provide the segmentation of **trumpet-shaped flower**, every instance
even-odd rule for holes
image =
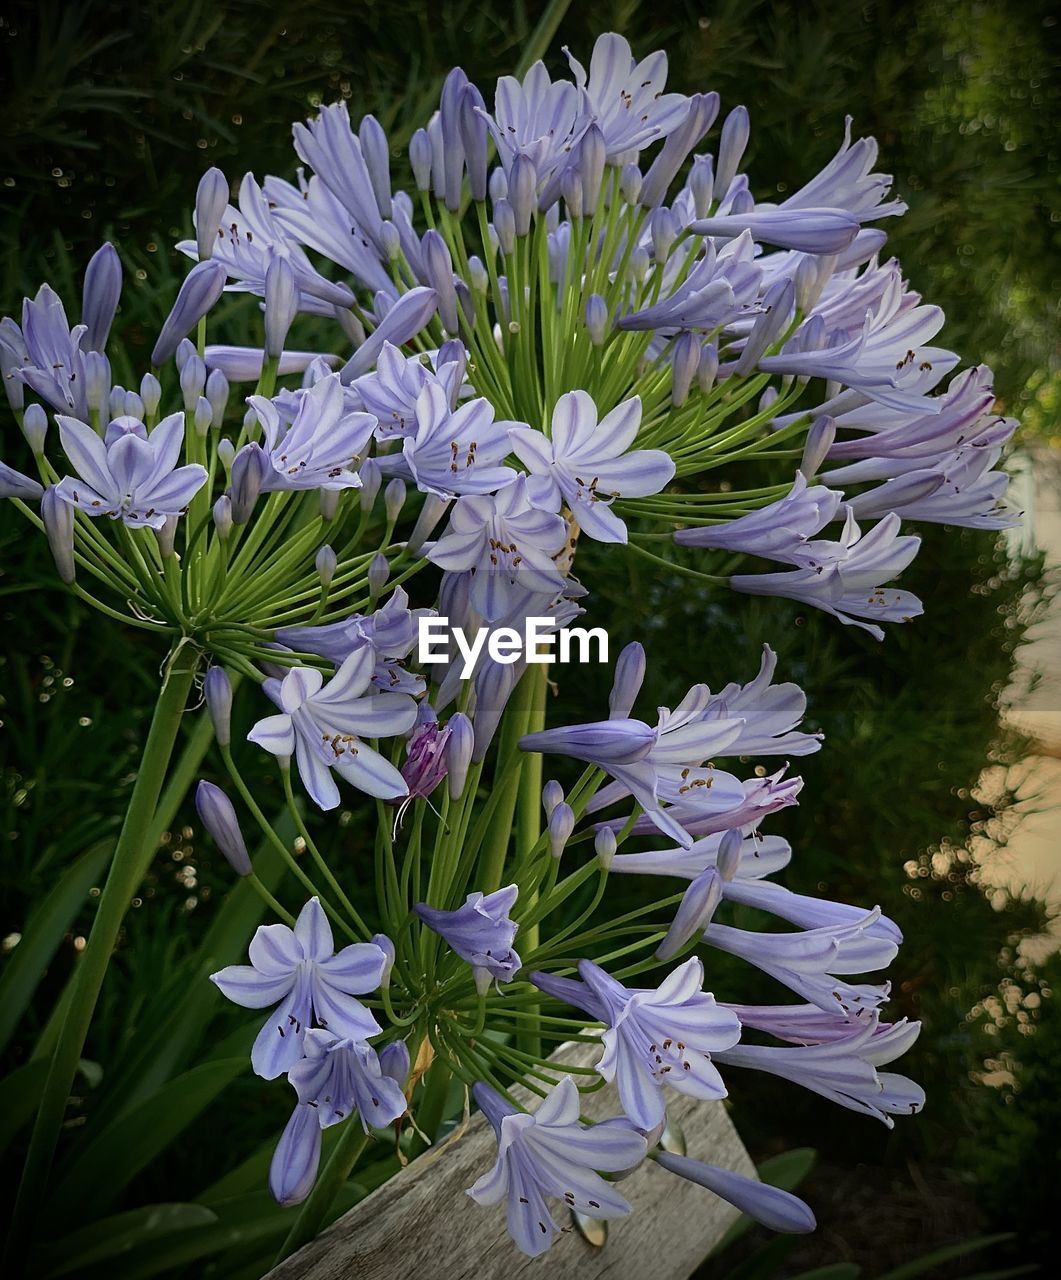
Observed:
[[[249,946],[250,966],[232,965],[210,976],[226,997],[246,1009],[273,1008],[252,1047],[252,1065],[257,1074],[270,1080],[293,1068],[304,1057],[304,1041],[313,1021],[335,1036],[362,1042],[382,1031],[374,1016],[355,997],[375,990],[380,983],[387,956],[375,943],[355,943],[335,953],[331,927],[317,898],[313,898],[302,908],[293,930],[284,924],[260,925]]]
[[[110,422],[103,439],[87,424],[64,414],[57,417],[63,449],[80,478],[66,477],[55,487],[59,497],[93,517],[107,515],[131,527],[163,528],[168,518],[180,515],[208,478],[206,468],[197,464],[177,466],[184,440],[184,414],[176,413],[165,418],[149,433],[145,424],[131,417],[119,417]]]
[[[559,1198],[567,1210],[607,1219],[625,1216],[631,1209],[626,1201],[600,1173],[621,1173],[639,1164],[647,1152],[647,1140],[625,1125],[607,1123],[585,1126],[579,1122],[580,1106],[578,1090],[570,1077],[562,1078],[531,1115],[518,1112],[493,1090],[481,1082],[474,1086],[475,1099],[492,1124],[498,1141],[497,1162],[467,1192],[480,1205],[506,1204],[509,1234],[523,1253],[534,1257],[547,1251],[561,1229],[546,1203],[546,1197]]]
[[[493,408],[485,397],[471,400],[453,410],[445,388],[437,383],[427,383],[416,400],[416,431],[404,439],[402,458],[409,475],[423,492],[446,498],[462,495],[489,495],[509,484],[515,477],[513,470],[502,464],[509,451],[507,422],[495,421]],[[381,467],[386,471],[393,457],[381,458]]]
[[[511,981],[521,966],[520,958],[512,946],[518,927],[508,916],[515,904],[518,893],[517,885],[511,885],[484,896],[481,892],[472,892],[461,907],[454,911],[435,909],[421,902],[415,909],[420,919],[443,938],[452,949],[472,966],[477,985],[488,986],[491,979],[504,982]]]
[[[315,803],[322,809],[334,809],[341,799],[333,772],[360,790],[383,800],[404,797],[409,790],[398,769],[361,739],[403,735],[416,723],[416,703],[406,694],[369,692],[375,665],[373,650],[365,645],[343,661],[327,684],[317,668],[295,667],[281,680],[270,678],[263,683],[263,690],[282,711],[256,723],[247,738],[286,762],[294,754],[303,784]]]

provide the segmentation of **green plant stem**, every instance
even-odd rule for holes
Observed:
[[[124,821],[90,935],[78,967],[76,986],[54,1051],[28,1151],[8,1238],[4,1274],[10,1278],[24,1274],[36,1216],[40,1209],[71,1089],[122,922],[154,850],[147,846],[162,787],[198,662],[198,652],[184,640],[178,642],[167,659],[166,671]]]

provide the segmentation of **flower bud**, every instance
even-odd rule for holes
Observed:
[[[140,386],[140,395],[146,415],[153,418],[157,415],[161,401],[162,388],[157,376],[149,372],[143,376]]]
[[[371,599],[375,600],[380,595],[390,576],[390,567],[386,557],[382,552],[378,552],[373,558],[369,565],[366,575]]]
[[[426,494],[415,525],[408,539],[407,548],[410,555],[418,556],[424,544],[431,535],[449,506],[450,499],[431,494]]]
[[[48,418],[45,409],[39,403],[32,403],[26,407],[22,423],[22,429],[34,457],[39,457],[43,455],[48,427]]]
[[[699,369],[701,356],[699,335],[689,331],[684,331],[674,340],[672,359],[672,403],[678,408],[687,401],[694,377]]]
[[[794,305],[794,286],[791,278],[782,278],[774,282],[767,290],[762,301],[762,311],[755,321],[735,366],[735,373],[740,377],[748,376],[771,345],[782,335],[792,316]]]
[[[711,155],[698,155],[693,158],[688,184],[693,200],[696,217],[703,218],[709,215],[713,199],[714,188],[713,159]]]
[[[210,428],[213,416],[213,411],[208,399],[204,396],[200,396],[195,407],[193,418],[194,429],[199,436],[205,438]]]
[[[401,1088],[405,1088],[409,1079],[411,1067],[410,1052],[407,1043],[403,1040],[395,1040],[384,1046],[379,1053],[379,1062],[382,1073],[396,1082]],[[389,969],[386,975],[389,981]]]
[[[105,348],[121,294],[122,282],[122,271],[120,259],[113,245],[107,242],[91,257],[86,270],[83,287],[82,322],[87,328],[81,340],[83,350],[102,352]]]
[[[170,558],[174,555],[176,533],[179,519],[176,514],[170,514],[165,519],[164,525],[160,529],[154,530],[160,554],[163,560]]]
[[[488,183],[488,190],[491,201],[495,206],[500,200],[508,198],[508,180],[507,175],[502,167],[498,166],[491,172]]]
[[[743,835],[738,827],[725,832],[721,839],[716,856],[716,868],[723,881],[727,882],[733,879],[739,867],[742,855]]]
[[[686,891],[665,937],[655,951],[656,958],[662,961],[670,960],[684,948],[697,934],[702,932],[710,922],[722,898],[722,877],[714,867],[709,867],[692,881]]]
[[[379,492],[382,482],[382,474],[375,458],[369,457],[360,465],[359,474],[362,482],[359,492],[359,498],[361,510],[366,512],[371,509]]]
[[[231,469],[230,495],[233,522],[238,525],[247,524],[262,488],[269,466],[268,457],[257,443],[249,443],[241,448],[234,457]]]
[[[485,201],[487,190],[488,128],[484,113],[485,104],[481,94],[474,85],[468,84],[461,94],[458,108],[460,133],[465,155],[465,160],[472,199],[477,202]]]
[[[581,180],[577,172],[568,168],[561,179],[561,191],[567,210],[568,217],[572,219],[579,219],[583,217],[584,208],[583,201],[583,190]]]
[[[210,259],[221,230],[222,219],[229,202],[229,184],[222,171],[215,166],[204,173],[198,184],[195,205],[195,226],[198,258],[202,262]]]
[[[601,294],[593,293],[587,300],[585,311],[585,323],[592,344],[597,347],[602,346],[608,330],[609,314],[607,305]]]
[[[517,154],[508,171],[508,201],[512,209],[516,236],[521,237],[528,234],[536,199],[537,175],[533,162],[523,153]]]
[[[708,344],[701,349],[697,378],[700,390],[705,394],[709,393],[714,385],[717,376],[719,363],[717,347],[713,344]]]
[[[57,495],[55,487],[48,487],[41,498],[41,515],[48,543],[61,581],[69,585],[75,581],[76,569],[74,554],[74,532],[75,508]]]
[[[213,505],[212,512],[213,520],[218,537],[223,541],[228,538],[231,533],[233,525],[231,500],[227,494],[222,494]]]
[[[614,831],[609,827],[602,827],[596,831],[594,839],[595,854],[600,865],[606,871],[611,868],[617,848],[617,841]]]
[[[761,393],[758,403],[757,412],[761,414],[768,412],[777,401],[779,397],[779,390],[774,386],[769,386]]]
[[[230,744],[231,738],[230,722],[233,694],[231,683],[226,671],[221,665],[213,664],[208,668],[203,683],[203,696],[213,726],[215,737],[219,746],[226,747]]]
[[[246,876],[251,874],[252,866],[233,805],[225,793],[213,784],[201,779],[196,790],[195,803],[200,820],[237,875]]]
[[[624,647],[620,653],[616,662],[612,688],[609,697],[609,715],[611,719],[625,719],[629,716],[643,682],[647,666],[644,648],[639,642],[632,642]]]
[[[409,145],[409,159],[417,189],[422,192],[431,189],[433,154],[430,137],[425,129],[419,128],[412,135]]]
[[[299,293],[293,269],[285,257],[275,255],[266,270],[265,281],[265,302],[264,309],[265,353],[267,358],[277,360],[282,356],[287,335],[299,309]]]
[[[109,400],[111,385],[111,369],[109,361],[106,356],[98,352],[86,352],[83,357],[86,402],[90,410],[97,413],[102,413]]]
[[[835,440],[836,426],[834,419],[828,416],[821,416],[813,422],[807,436],[799,469],[808,481],[812,479],[826,458]]]
[[[337,515],[343,490],[338,489],[320,489],[319,494],[319,508],[322,519],[332,521]]]
[[[210,404],[212,413],[211,425],[216,428],[222,424],[229,396],[229,383],[224,373],[219,369],[215,368],[210,371],[205,384],[205,395]]]
[[[390,218],[392,213],[389,145],[385,131],[374,116],[366,115],[361,122],[358,133],[358,138],[378,210],[381,218]]]
[[[460,208],[465,156],[460,126],[460,106],[464,93],[469,86],[467,75],[460,67],[451,70],[445,79],[440,97],[439,122],[442,151],[442,171],[443,185],[440,190],[436,185],[436,194],[444,199],[447,209],[451,212],[457,212]]]
[[[401,253],[401,245],[400,234],[394,223],[386,219],[381,225],[379,231],[379,237],[382,250],[390,261],[396,261]]]
[[[322,586],[326,591],[333,581],[337,567],[337,555],[332,547],[326,544],[319,549],[315,559],[315,567],[321,581]]]
[[[115,385],[110,388],[107,406],[110,419],[124,416],[125,408],[125,388],[119,385]]]
[[[448,788],[450,800],[457,801],[463,793],[472,756],[474,744],[474,732],[471,720],[463,712],[455,712],[449,719],[447,723],[449,734],[445,747]]]
[[[582,204],[584,216],[592,217],[596,210],[602,186],[606,162],[607,149],[603,133],[598,124],[592,123],[584,133],[578,145],[576,165],[582,192]]]
[[[378,989],[385,990],[389,988],[391,975],[395,961],[396,953],[393,942],[384,934],[374,934],[370,941],[382,950],[385,956],[385,961]]]
[[[384,505],[387,522],[393,524],[398,518],[406,499],[406,486],[403,480],[397,477],[388,482],[384,491]]]
[[[207,261],[196,264],[184,280],[173,307],[164,324],[151,356],[152,366],[159,367],[176,351],[179,343],[213,307],[221,296],[227,276],[226,268],[217,262]]]
[[[235,453],[235,446],[233,441],[227,438],[222,438],[217,445],[217,456],[223,467],[226,472],[230,472],[232,463]]]
[[[738,106],[729,112],[722,127],[718,152],[718,161],[716,186],[720,199],[724,199],[731,183],[737,172],[749,140],[750,134],[749,114],[746,107]]]
[[[509,256],[514,250],[516,235],[516,222],[513,209],[507,198],[503,198],[494,202],[493,209],[493,222],[502,254]]]
[[[552,779],[546,782],[542,790],[542,804],[547,820],[557,806],[564,801],[564,790],[559,782]]]
[[[629,162],[622,167],[620,178],[620,191],[625,201],[631,205],[637,202],[642,184],[642,175],[636,162]]]
[[[559,858],[572,834],[575,826],[575,816],[571,807],[562,801],[553,810],[548,819],[548,832],[550,852],[554,858]]]
[[[808,315],[819,299],[821,294],[836,268],[838,256],[829,254],[805,254],[797,266],[794,278],[797,309],[804,315]]]
[[[653,247],[653,254],[657,263],[665,262],[679,230],[674,217],[669,209],[662,205],[653,210],[650,219],[650,231]]]
[[[189,358],[196,354],[196,346],[189,338],[183,338],[178,344],[174,354],[174,362],[177,369],[178,373],[183,369],[184,365]]]
[[[648,171],[642,184],[639,199],[644,208],[653,208],[663,202],[668,188],[689,154],[712,125],[719,109],[719,98],[716,92],[705,94],[694,94],[688,100],[687,114],[680,125],[669,133]]]
[[[180,372],[180,383],[185,411],[193,414],[205,388],[206,378],[206,367],[204,362],[197,354],[189,357]]]
[[[144,421],[146,413],[144,404],[140,395],[136,391],[126,390],[123,409],[124,416],[132,417],[140,421]]]
[[[473,291],[485,294],[489,287],[489,276],[485,265],[477,255],[471,255],[468,261],[468,282]]]
[[[631,254],[628,263],[628,277],[638,283],[642,283],[646,278],[651,266],[651,261],[647,250],[642,246],[637,246]]]
[[[431,229],[424,234],[421,242],[424,278],[438,296],[438,311],[445,330],[452,335],[460,330],[452,259],[448,248],[438,231]]]

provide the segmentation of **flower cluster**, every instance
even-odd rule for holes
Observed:
[[[634,717],[647,659],[636,642],[621,652],[606,718],[548,727],[543,669],[485,646],[428,670],[415,657],[419,623],[430,614],[492,635],[536,617],[559,629],[593,606],[592,586],[574,573],[582,536],[698,585],[798,600],[872,633],[921,613],[921,601],[891,584],[918,552],[906,521],[1002,529],[1013,522],[998,461],[1017,424],[995,414],[989,369],[953,373],[959,357],[932,344],[944,315],[909,289],[877,223],[902,213],[871,139],[845,136],[830,164],[780,204],[757,198],[743,166],[750,120],[740,105],[725,115],[714,150],[700,150],[719,116],[718,95],[667,92],[665,54],[637,61],[623,37],[607,34],[558,81],[542,65],[498,82],[491,105],[458,68],[445,81],[438,110],[408,145],[415,191],[394,186],[387,135],[371,115],[355,125],[342,102],[293,127],[298,179],[243,177],[236,196],[218,169],[205,173],[196,195],[190,269],[135,389],[116,385],[105,349],[122,290],[119,255],[107,245],[88,264],[79,325],[48,286],[0,325],[0,373],[37,467],[37,479],[0,463],[0,492],[47,535],[61,579],[87,604],[194,653],[223,763],[242,804],[309,898],[296,918],[258,882],[233,801],[212,782],[199,785],[198,812],[237,874],[248,877],[282,921],[257,930],[246,965],[213,975],[230,1000],[270,1012],[251,1055],[259,1076],[287,1076],[298,1098],[273,1160],[270,1188],[284,1205],[312,1194],[324,1128],[356,1119],[365,1132],[436,1126],[452,1080],[466,1084],[498,1134],[498,1164],[469,1190],[480,1204],[507,1203],[509,1231],[525,1253],[542,1253],[561,1229],[545,1198],[592,1217],[628,1211],[609,1179],[650,1157],[781,1230],[808,1230],[814,1218],[793,1196],[658,1148],[670,1091],[717,1101],[739,1067],[771,1072],[888,1123],[924,1101],[909,1079],[879,1070],[911,1045],[917,1024],[885,1021],[887,984],[865,980],[888,966],[902,939],[881,911],[799,896],[773,882],[792,850],[760,827],[801,792],[786,761],[820,749],[798,687],[776,683],[772,651],[750,683],[692,687],[676,708]],[[236,675],[264,694],[249,740],[277,759],[291,820],[310,859],[298,860],[264,815],[232,752],[230,714]],[[373,866],[376,899],[355,901],[314,839],[292,780],[292,766],[315,807],[376,806],[357,853]],[[602,1051],[590,1074],[614,1085],[621,1116],[590,1128],[580,1122],[578,1069],[545,1051],[590,1028]],[[717,1000],[696,949],[741,957],[797,998],[763,1007]],[[259,317],[242,346],[207,342],[213,309],[225,291],[252,295]],[[620,918],[600,907],[612,876],[632,873],[685,882]],[[725,923],[727,904],[756,909],[794,928],[754,932]],[[569,790],[542,779],[543,755],[579,760],[585,771]],[[289,346],[304,317],[333,326],[332,351]],[[544,1096],[531,1116],[514,1101],[515,1083]]]

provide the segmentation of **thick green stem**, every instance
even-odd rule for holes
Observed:
[[[154,852],[149,839],[158,802],[198,662],[198,651],[187,641],[179,641],[167,660],[166,672],[117,845],[85,951],[79,963],[76,986],[52,1058],[26,1160],[7,1243],[5,1275],[13,1277],[24,1273],[36,1215],[40,1208],[70,1093],[95,1009],[124,916]]]

